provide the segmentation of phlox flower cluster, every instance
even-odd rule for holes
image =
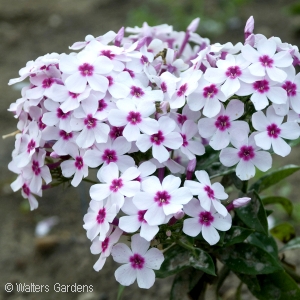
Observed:
[[[75,187],[88,177],[91,168],[97,168],[97,178],[90,190],[91,199],[88,211],[84,217],[84,228],[92,244],[90,252],[101,255],[93,267],[97,271],[101,270],[110,254],[116,262],[123,264],[115,272],[116,280],[123,285],[130,285],[136,280],[140,288],[150,288],[155,280],[154,270],[158,270],[165,259],[162,253],[154,242],[165,227],[169,227],[168,239],[181,223],[180,234],[196,237],[201,234],[206,242],[211,245],[217,244],[220,238],[218,231],[230,230],[232,220],[229,211],[246,203],[250,199],[242,198],[229,208],[223,202],[229,197],[220,183],[211,183],[209,174],[197,164],[197,158],[205,154],[208,146],[218,153],[220,162],[226,167],[233,168],[240,180],[248,180],[254,176],[257,168],[264,172],[272,168],[272,153],[285,157],[292,151],[287,141],[299,138],[300,92],[300,75],[296,74],[295,66],[300,64],[300,55],[297,47],[283,42],[277,37],[270,38],[245,30],[245,43],[210,44],[209,40],[195,33],[200,19],[195,19],[185,32],[176,32],[169,24],[151,27],[144,23],[142,28],[121,28],[118,33],[111,31],[97,38],[89,35],[82,41],[72,45],[70,54],[47,54],[27,63],[19,72],[20,77],[10,80],[9,84],[15,84],[26,79],[29,83],[22,88],[21,97],[8,108],[18,120],[15,144],[9,168],[18,178],[10,185],[14,191],[21,189],[23,197],[28,199],[32,210],[38,207],[36,196],[42,196],[42,191],[63,182],[69,181]],[[126,244],[118,242],[122,235],[131,237],[131,248]],[[254,22],[251,16],[245,28],[253,28]]]

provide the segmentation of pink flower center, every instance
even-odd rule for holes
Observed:
[[[162,82],[161,85],[161,89],[163,92],[164,93],[168,92],[167,91],[167,86],[165,82]]]
[[[134,269],[142,269],[145,263],[145,259],[140,255],[139,254],[135,254],[133,255],[129,258],[130,264],[131,262],[131,267]]]
[[[97,111],[103,111],[108,105],[105,101],[104,99],[100,99],[102,100],[98,100],[98,107]]]
[[[226,129],[230,128],[231,125],[229,117],[225,115],[222,115],[218,117],[215,123],[215,126],[221,131],[225,131]]]
[[[281,130],[277,125],[273,123],[274,124],[272,124],[268,126],[267,125],[268,136],[272,138],[278,138],[279,134],[280,134]]]
[[[105,252],[107,250],[109,243],[109,236],[108,238],[107,236],[101,244],[102,252]]]
[[[81,94],[77,93],[69,92],[69,96],[74,99],[78,99],[76,98]]]
[[[97,123],[97,119],[93,118],[92,114],[88,114],[87,116],[88,117],[84,119],[84,123],[87,127],[89,129],[96,127]]]
[[[139,112],[135,112],[131,111],[131,113],[130,111],[127,117],[127,121],[131,123],[133,125],[137,125],[135,124],[141,123],[142,119],[141,118],[141,114]]]
[[[177,115],[177,120],[179,124],[183,125],[184,123],[187,119],[188,118],[184,115],[180,114]]]
[[[177,92],[177,96],[179,97],[183,96],[186,92],[188,88],[188,86],[186,82],[184,85],[183,83],[182,87],[181,85]]]
[[[150,139],[153,144],[159,145],[163,142],[165,138],[164,137],[162,131],[159,130],[157,134],[155,134],[151,135]]]
[[[266,80],[260,80],[262,81],[257,81],[253,83],[253,88],[258,92],[262,94],[267,92],[268,90],[269,92],[269,82]]]
[[[57,113],[56,114],[59,119],[65,119],[69,116],[71,112],[64,113],[59,107],[57,110]]]
[[[83,160],[81,156],[77,156],[75,159],[75,167],[79,170],[81,170],[82,169],[84,164],[83,165]]]
[[[171,199],[171,195],[166,191],[158,191],[155,196],[154,199],[155,202],[157,202],[158,206],[168,205],[170,202],[169,200]]]
[[[173,73],[178,69],[176,67],[171,65],[172,64],[168,64],[167,69],[168,72]]]
[[[133,86],[131,88],[131,92],[130,92],[132,96],[134,96],[138,98],[142,97],[144,94],[143,90],[139,87]]]
[[[211,187],[207,185],[207,186],[204,187],[204,191],[208,194],[207,195],[210,199],[214,199],[214,192],[211,188]]]
[[[44,79],[42,83],[42,87],[46,89],[51,87],[51,85],[55,82],[53,78],[46,78],[48,79]]]
[[[107,78],[109,82],[109,86],[112,86],[114,82],[113,77],[109,76],[105,77]]]
[[[32,170],[36,176],[40,174],[41,170],[40,169],[38,161],[33,160],[32,163]]]
[[[111,50],[102,50],[100,53],[100,55],[105,56],[111,60],[115,57],[115,54],[112,53]]]
[[[115,150],[106,149],[104,152],[104,154],[102,156],[102,160],[106,162],[108,165],[111,162],[115,162],[117,161],[117,157],[116,152]]]
[[[125,127],[124,126],[120,127],[118,127],[112,126],[110,131],[109,136],[113,139],[115,139],[120,136],[123,136],[123,131]]]
[[[271,59],[268,55],[264,55],[260,57],[259,58],[259,63],[260,61],[263,67],[267,67],[272,68],[274,62],[272,58]]]
[[[226,74],[226,76],[232,79],[234,79],[242,75],[242,73],[239,67],[237,66],[232,66],[228,68],[225,74]]]
[[[147,222],[144,218],[144,216],[147,211],[148,210],[142,210],[138,211],[138,221],[142,223],[147,223]]]
[[[72,132],[68,133],[66,131],[62,130],[60,130],[59,134],[64,140],[68,140],[72,138],[73,137],[73,133]]]
[[[132,78],[136,77],[135,76],[134,72],[131,70],[126,68],[122,71],[127,71],[131,77]]]
[[[140,60],[142,64],[147,64],[149,61],[147,57],[143,55],[142,56]]]
[[[102,224],[104,222],[106,215],[106,210],[107,209],[103,208],[99,210],[96,218],[98,224]]]
[[[42,116],[41,116],[38,121],[38,126],[40,130],[44,130],[42,129],[46,128],[46,126],[42,121]]]
[[[245,161],[248,161],[254,158],[255,154],[254,150],[252,146],[246,146],[246,145],[241,147],[239,153],[238,151],[238,156]]]
[[[201,212],[199,215],[199,223],[202,225],[206,226],[210,226],[211,224],[214,220],[214,219],[213,215],[209,212]]]
[[[87,63],[82,64],[84,65],[79,66],[78,70],[80,71],[81,75],[85,77],[87,76],[91,76],[93,75],[94,67],[91,65]]]
[[[291,82],[292,81],[286,81],[282,86],[282,88],[286,90],[288,97],[293,96],[291,97],[296,96],[297,85],[296,84]]]
[[[35,149],[36,144],[34,140],[32,139],[31,139],[27,146],[27,152],[29,153],[34,149]]]
[[[185,134],[181,134],[182,138],[183,138],[183,142],[182,146],[185,147],[187,147],[189,143],[188,142]]]
[[[218,91],[217,87],[213,84],[210,84],[212,85],[203,88],[203,96],[206,98],[213,98],[218,92]]]
[[[28,196],[30,195],[30,190],[27,184],[24,183],[22,187],[23,192]]]
[[[111,184],[110,186],[110,190],[113,192],[118,192],[118,191],[123,185],[122,179],[120,178],[118,179],[114,179]]]

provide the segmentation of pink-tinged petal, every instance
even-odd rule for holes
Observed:
[[[227,98],[234,94],[239,90],[240,86],[240,82],[238,78],[232,79],[228,78],[223,85],[222,84],[221,90]]]
[[[118,263],[128,263],[129,261],[129,257],[133,254],[129,247],[126,245],[122,243],[119,243],[114,246],[113,247],[111,253],[113,257],[114,260]]]
[[[205,138],[209,138],[212,137],[217,130],[216,126],[215,125],[216,120],[215,119],[203,118],[204,119],[200,119],[198,123],[198,127],[200,135]]]
[[[164,146],[169,148],[172,149],[177,149],[183,144],[183,140],[181,135],[179,133],[175,132],[172,132],[167,135],[166,135],[164,140],[163,143]],[[154,145],[153,146],[154,148]]]
[[[219,214],[223,216],[225,216],[229,213],[228,212],[225,206],[221,204],[218,200],[213,200],[212,203],[213,206],[218,213]]]
[[[275,67],[271,68],[266,68],[266,71],[271,80],[278,82],[282,82],[287,78],[287,74],[282,70]]]
[[[203,145],[199,142],[195,141],[189,141],[188,150],[192,153],[199,156],[203,155],[205,153],[205,149]]]
[[[53,126],[57,124],[58,123],[58,119],[56,115],[56,112],[48,112],[44,113],[44,114],[42,118],[42,122],[47,125],[49,126]]]
[[[138,216],[136,215],[132,216],[124,216],[119,219],[119,228],[126,232],[130,232],[131,233],[136,231],[140,228],[141,224],[138,219]]]
[[[160,163],[167,161],[169,159],[170,155],[169,151],[162,145],[156,145],[154,144],[152,148],[152,153],[153,157],[157,159]]]
[[[234,148],[230,147],[227,148],[223,149],[222,148],[220,155],[220,160],[223,165],[227,167],[230,167],[238,163],[240,159],[238,155],[238,150]]]
[[[125,126],[125,127],[123,131],[123,135],[127,140],[127,141],[131,142],[132,141],[136,141],[140,135],[140,130],[138,126],[137,125],[133,125],[129,123]]]
[[[133,202],[136,207],[140,210],[146,210],[154,204],[154,195],[149,193],[142,192],[138,192],[133,198]]]
[[[162,253],[159,249],[155,248],[152,248],[148,250],[144,257],[145,257],[145,265],[148,269],[149,268],[156,270],[159,270],[164,260],[164,257]]]
[[[221,109],[221,104],[217,98],[215,96],[214,98],[208,99],[205,104],[203,111],[203,115],[204,115],[209,118],[215,117],[220,111]]]
[[[144,257],[144,256],[149,248],[150,244],[150,242],[146,241],[146,240],[139,236],[139,234],[136,234],[132,236],[131,241],[131,248],[133,253],[137,253]]]
[[[191,200],[193,195],[189,189],[185,187],[182,187],[177,190],[173,192],[169,193],[171,194],[171,199],[172,203],[177,204],[186,204]]]
[[[184,220],[183,227],[182,231],[187,235],[194,237],[196,237],[200,233],[202,228],[203,228],[201,224],[199,223],[198,218],[189,218]]]
[[[189,140],[195,136],[197,132],[198,131],[197,126],[195,122],[191,120],[186,120],[182,126],[182,134],[183,132],[186,136],[187,140]]]
[[[137,141],[136,140],[136,145],[139,149],[142,152],[146,152],[152,145],[149,135],[144,134],[140,134],[140,135]]]
[[[99,91],[105,93],[107,90],[109,83],[108,79],[105,77],[101,75],[97,74],[92,74],[94,75],[86,77],[87,79],[87,81],[92,89],[96,91]]]
[[[265,151],[257,151],[256,153],[255,151],[255,156],[252,160],[253,164],[260,170],[264,172],[265,172],[271,168],[272,164],[272,159],[271,154]]]
[[[268,125],[270,125],[270,121],[267,118],[262,111],[258,111],[252,115],[252,123],[254,128],[259,131],[264,131],[266,130]]]
[[[133,284],[136,279],[136,270],[131,267],[131,264],[126,264],[121,266],[115,271],[115,275],[116,281],[118,281],[121,285],[126,286]],[[114,248],[113,249],[114,251]]]
[[[225,216],[220,216],[222,215],[216,214],[214,216],[214,221],[212,223],[213,227],[214,227],[219,230],[224,231],[226,231],[230,229],[231,228],[232,220],[231,215],[227,212]]]
[[[225,81],[227,77],[224,71],[225,70],[223,70],[216,68],[208,68],[205,73],[204,75],[204,79],[212,83],[221,83]]]
[[[61,167],[63,176],[66,177],[70,177],[76,172],[76,168],[74,162],[74,160],[67,160],[69,161],[65,161],[61,163]]]
[[[86,89],[87,83],[87,79],[81,75],[79,71],[71,75],[66,79],[65,84],[68,90],[74,93],[82,93]]]
[[[287,99],[287,94],[285,90],[283,88],[279,87],[271,87],[269,91],[267,93],[267,97],[274,103],[278,104],[282,104],[286,103]]]
[[[147,134],[150,135],[157,133],[159,129],[159,124],[156,120],[149,118],[144,118],[141,123],[138,124],[139,127],[142,132]]]
[[[230,137],[232,139],[236,138],[234,139],[241,138],[242,140],[247,136],[248,136],[250,129],[248,123],[244,121],[235,121],[231,123],[231,126],[228,131],[229,131]]]
[[[253,158],[252,161],[244,161],[242,158],[238,164],[236,168],[236,175],[242,180],[248,180],[255,176],[255,168],[253,162]]]
[[[97,270],[97,272],[101,270],[103,267],[106,261],[106,257],[101,254],[99,258],[96,262],[93,267],[96,272]]]
[[[75,174],[71,182],[71,184],[75,187],[77,187],[80,183],[80,181],[81,183],[83,176],[84,178],[83,173],[81,170],[77,170],[75,173]]]
[[[202,185],[198,182],[190,180],[186,180],[184,183],[184,187],[186,187],[191,191],[193,195],[198,195],[199,189],[201,189]]]
[[[276,154],[281,156],[284,157],[288,155],[291,152],[291,148],[282,138],[278,137],[272,139],[272,144],[273,150]]]
[[[195,174],[196,178],[200,181],[199,182],[205,185],[211,186],[211,182],[207,172],[202,170],[203,171],[196,171]]]
[[[217,130],[213,136],[211,138],[209,144],[214,150],[220,150],[228,146],[230,139],[228,131],[225,131]]]
[[[184,212],[188,215],[192,217],[197,218],[200,212],[201,212],[200,203],[198,199],[194,198],[185,205],[183,207]]]
[[[246,60],[251,62],[254,63],[258,61],[260,55],[259,54],[254,48],[247,44],[245,44],[241,51],[243,56]]]
[[[261,110],[268,106],[269,102],[265,94],[262,95],[258,93],[253,93],[253,94],[250,99],[254,105],[256,110]]]
[[[169,175],[165,177],[162,183],[162,189],[168,191],[169,193],[173,191],[178,189],[181,183],[181,181],[179,177],[176,177],[172,175]]]
[[[101,201],[108,197],[111,193],[110,189],[108,184],[96,184],[92,186],[91,185],[90,191],[90,195],[92,199],[97,201]]]
[[[100,171],[101,182],[105,182],[109,184],[111,183],[111,181],[117,178],[119,178],[119,172],[118,167],[115,163],[111,162],[108,166],[102,168]],[[98,177],[100,180],[99,176]]]
[[[38,86],[38,87],[33,88],[26,91],[26,98],[31,99],[38,99],[42,97],[44,93],[44,89],[45,90],[42,86]]]
[[[164,223],[166,215],[165,214],[162,207],[159,206],[155,204],[151,206],[145,214],[144,217],[148,224],[152,226],[156,225],[160,225]]]
[[[254,139],[257,146],[265,150],[269,150],[271,147],[271,139],[268,135],[267,131],[265,131],[260,133],[259,133],[255,135]]]
[[[211,225],[212,226],[203,226],[202,229],[202,235],[205,240],[211,245],[215,245],[219,240],[220,238],[219,234],[215,228]]]
[[[150,177],[142,181],[142,190],[148,193],[152,193],[153,194],[157,192],[158,190],[162,190],[162,188],[161,184],[159,180],[156,176],[150,176]]]
[[[157,225],[155,226],[150,226],[150,225],[146,223],[142,223],[140,231],[140,236],[147,240],[147,241],[151,241],[155,236],[158,232],[159,231],[159,227]]]
[[[290,140],[296,139],[299,137],[300,131],[299,125],[295,122],[286,122],[280,126],[281,131],[280,134],[281,137],[287,139],[292,139]]]
[[[132,197],[136,195],[140,190],[140,183],[137,181],[131,181],[124,184],[124,185],[120,190],[120,192],[124,195],[128,197]]]
[[[243,102],[242,102],[238,100],[232,99],[228,104],[226,108],[226,115],[228,115],[229,116],[231,121],[235,120],[239,118],[243,115],[244,111],[244,106]]]
[[[148,289],[153,286],[153,285],[155,281],[155,274],[153,270],[151,269],[145,268],[141,268],[143,269],[137,269],[137,283],[140,289],[141,288]]]

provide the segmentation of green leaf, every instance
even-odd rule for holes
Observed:
[[[200,271],[196,270],[192,268],[189,268],[177,274],[176,275],[173,282],[170,295],[170,300],[189,300],[190,298],[188,294],[198,282],[200,280],[204,273]]]
[[[296,237],[298,238],[295,238],[289,241],[286,245],[282,247],[279,251],[280,252],[288,250],[296,249],[300,248],[300,237]]]
[[[120,284],[118,289],[117,300],[121,300],[122,299],[122,295],[125,288],[126,287]]]
[[[255,289],[250,285],[247,286],[251,292],[257,299],[262,300],[300,300],[300,290],[297,284],[286,272],[282,270],[271,274],[265,275],[258,275],[257,278],[260,286],[260,290]]]
[[[251,229],[247,229],[242,227],[237,226],[233,226],[225,233],[224,240],[224,246],[226,247],[234,244],[243,242],[253,231]]]
[[[254,275],[248,275],[235,272],[235,273],[239,279],[247,285],[249,289],[255,290],[260,291],[260,286],[256,276]]]
[[[235,210],[240,220],[244,222],[244,224],[248,226],[248,227],[265,234],[268,234],[268,225],[266,213],[264,207],[260,198],[256,192],[252,190],[248,195],[251,199],[251,200],[247,206],[238,208]]]
[[[260,192],[270,187],[271,186],[276,184],[283,179],[291,175],[300,169],[300,167],[295,165],[288,165],[269,173],[262,177],[251,186],[250,190],[253,189],[257,191],[258,192]]]
[[[209,254],[199,248],[195,248],[194,251],[195,254],[193,256],[192,252],[178,245],[174,245],[165,252],[164,251],[164,255],[165,259],[160,269],[161,270],[156,271],[156,276],[159,278],[164,278],[177,273],[189,267],[192,267],[198,270],[200,270],[211,275],[215,275],[215,267],[212,259]]]
[[[294,227],[290,224],[285,222],[286,223],[282,223],[272,228],[270,231],[272,235],[284,243],[286,243],[295,238],[296,234]]]
[[[274,196],[270,196],[272,197],[266,197],[262,198],[262,201],[264,205],[275,204],[280,204],[291,217],[291,215],[293,210],[293,206],[292,202],[288,199],[284,197]]]
[[[260,248],[254,245],[243,243],[239,244],[236,244],[227,248],[220,249],[217,253],[218,257],[220,261],[227,265],[232,271],[244,274],[250,275],[265,274],[272,273],[278,271],[282,269],[281,265],[278,262],[272,255]]]

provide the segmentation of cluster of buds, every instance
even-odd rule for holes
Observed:
[[[150,288],[155,280],[154,270],[159,269],[164,259],[162,252],[156,246],[148,249],[162,228],[169,228],[165,233],[165,238],[171,238],[175,227],[180,234],[194,237],[202,233],[203,238],[211,245],[215,245],[221,239],[217,230],[226,231],[230,229],[232,221],[229,211],[247,202],[250,198],[244,198],[227,208],[221,202],[229,197],[220,183],[211,183],[208,173],[197,164],[197,158],[203,155],[209,146],[219,154],[219,161],[226,167],[235,167],[236,176],[247,181],[255,175],[255,167],[264,172],[270,169],[272,164],[271,152],[285,157],[292,149],[284,139],[293,140],[299,138],[300,106],[300,75],[295,73],[295,66],[300,64],[300,55],[297,47],[284,43],[278,38],[268,38],[259,34],[253,34],[254,21],[252,17],[248,20],[245,30],[245,43],[210,44],[209,40],[201,37],[195,32],[200,19],[193,20],[186,32],[177,32],[169,25],[150,27],[145,23],[142,28],[125,28],[130,36],[124,37],[124,27],[117,33],[111,31],[97,38],[88,35],[84,41],[73,44],[70,49],[77,51],[69,54],[48,54],[28,63],[20,72],[20,77],[9,81],[10,85],[29,78],[29,84],[22,89],[22,97],[8,108],[18,120],[15,147],[8,168],[19,176],[11,185],[14,191],[21,189],[23,197],[28,199],[32,210],[38,207],[36,196],[42,196],[42,190],[70,180],[74,188],[87,178],[90,168],[98,168],[97,180],[90,188],[90,205],[83,222],[88,237],[92,242],[91,253],[101,255],[93,268],[99,272],[110,253],[114,260],[123,264],[115,273],[116,279],[123,285],[131,285],[136,279],[140,288]],[[125,244],[118,242],[122,234],[131,236],[131,249]]]

